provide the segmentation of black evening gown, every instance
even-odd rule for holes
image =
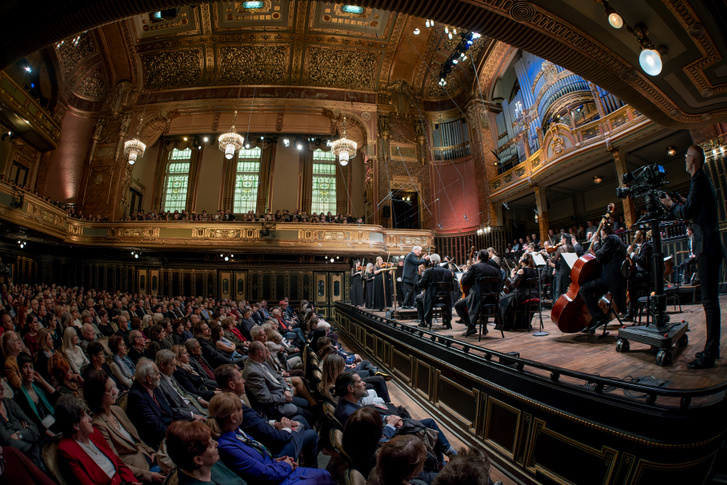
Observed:
[[[366,308],[373,309],[374,307],[374,283],[375,279],[373,273],[364,274],[365,288],[365,304]]]
[[[356,274],[351,276],[351,292],[350,296],[351,304],[357,306],[362,306],[364,303],[362,278],[361,274]],[[353,273],[359,273],[354,270]]]
[[[388,272],[384,271],[375,275],[374,284],[374,304],[373,308],[379,310],[391,306],[391,295],[389,285],[386,276]]]

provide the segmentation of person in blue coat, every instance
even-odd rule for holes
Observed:
[[[226,392],[214,396],[209,404],[210,419],[208,423],[213,435],[217,439],[220,458],[226,467],[248,482],[263,485],[335,485],[335,482],[327,471],[314,468],[298,467],[294,459],[288,456],[273,458],[270,451],[263,445],[245,433],[240,427],[243,417],[242,404],[240,398],[231,393]]]

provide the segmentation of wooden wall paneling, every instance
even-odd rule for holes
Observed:
[[[156,297],[159,293],[161,282],[160,273],[160,269],[151,269],[149,272],[149,294]]]
[[[343,301],[344,295],[344,290],[343,286],[344,282],[344,273],[340,272],[330,273],[330,279],[331,285],[330,296],[331,294],[330,302],[331,304],[337,301]]]
[[[434,368],[430,365],[416,358],[415,363],[414,381],[412,382],[412,386],[417,392],[421,394],[429,400],[431,398],[432,390],[432,375]]]
[[[520,424],[517,439],[517,444],[514,455],[514,460],[518,465],[523,466],[525,465],[525,458],[526,452],[529,447],[529,439],[532,435],[531,431],[534,420],[533,414],[527,412],[523,412],[520,420]]]
[[[247,275],[247,271],[235,271],[234,276],[235,286],[234,284],[235,299],[238,300],[247,299],[246,295],[247,293],[247,281],[246,283]]]
[[[225,299],[230,298],[232,294],[232,271],[219,271],[219,299]]]
[[[163,294],[165,295],[182,294],[182,273],[180,269],[175,269],[171,271],[171,285],[165,290]]]
[[[270,296],[274,304],[278,305],[277,304],[283,297],[287,295],[286,274],[287,272],[282,273],[274,273],[273,282],[273,287]]]
[[[478,413],[477,410],[477,396],[474,388],[464,386],[444,375],[437,369],[435,373],[436,383],[434,388],[435,394],[432,400],[437,403],[441,409],[461,421],[470,423],[470,428],[474,429]]]
[[[314,275],[314,302],[317,306],[324,305],[328,305],[329,300],[329,296],[328,273],[316,272]]]
[[[413,373],[413,357],[407,353],[400,352],[397,348],[393,347],[392,350],[392,370],[407,384],[411,385]]]
[[[312,282],[313,276],[312,272],[304,272],[301,276],[301,291],[300,296],[302,300],[314,301],[313,296],[314,294]]]
[[[299,271],[292,274],[290,278],[290,290],[289,298],[291,299],[291,303],[298,307],[303,298],[301,292],[302,284],[301,286],[302,275],[300,271]]]
[[[145,296],[148,292],[148,282],[149,274],[148,269],[144,268],[139,268],[137,271],[137,283],[138,293]]]
[[[501,401],[489,395],[486,403],[485,420],[484,439],[491,445],[499,448],[500,452],[514,460],[516,447],[520,424],[522,414],[520,410]]]

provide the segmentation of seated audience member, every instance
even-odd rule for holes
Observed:
[[[41,328],[41,324],[38,319],[37,315],[28,315],[27,319],[26,328],[27,330],[23,338],[23,342],[28,349],[31,355],[33,355],[39,351],[38,333]]]
[[[231,316],[220,319],[220,325],[224,331],[224,337],[234,344],[240,353],[248,353],[246,348],[249,344],[249,341],[240,331],[235,324],[235,318]]]
[[[334,404],[338,402],[338,397],[331,395],[331,389],[335,384],[336,378],[346,370],[346,364],[344,358],[337,354],[331,354],[324,359],[322,364],[323,384],[322,386],[326,395]],[[354,370],[364,381],[368,390],[368,395],[362,399],[362,404],[383,403],[390,402],[390,399],[385,379],[380,376],[371,376],[368,371],[358,371]]]
[[[420,439],[412,435],[402,435],[393,438],[382,446],[377,456],[376,465],[369,475],[367,485],[409,485],[410,481],[422,473],[426,461],[427,453],[426,447]]]
[[[83,381],[80,375],[74,374],[67,359],[61,352],[57,352],[51,356],[48,364],[51,376],[55,384],[56,389],[62,394],[71,394],[82,400],[83,398],[82,388],[81,386]]]
[[[128,484],[141,484],[126,465],[110,448],[99,431],[94,429],[91,417],[87,414],[84,402],[68,394],[60,397],[56,407],[56,414],[63,436],[58,445],[58,457],[67,480],[72,483],[105,485]]]
[[[183,319],[181,320],[177,320],[173,325],[174,332],[172,336],[173,341],[175,345],[183,345],[188,339],[194,336],[188,331],[187,327],[189,320],[187,319]]]
[[[210,429],[200,422],[176,421],[169,426],[166,443],[169,456],[179,468],[177,479],[178,485],[201,485],[205,484],[224,485],[248,485],[244,481],[222,463],[217,449],[218,445],[216,441],[212,439]]]
[[[224,336],[224,328],[218,325],[216,325],[212,328],[211,339],[218,351],[220,351],[239,365],[243,365],[245,356],[237,350],[237,346]]]
[[[147,331],[148,341],[144,352],[144,356],[151,360],[154,360],[158,351],[162,350],[162,341],[164,337],[165,332],[162,326],[158,324],[153,324]]]
[[[86,355],[78,344],[79,340],[78,334],[75,328],[70,327],[65,329],[63,337],[62,351],[66,358],[74,374],[81,375],[81,369],[90,362]]]
[[[54,403],[60,394],[34,369],[32,358],[28,354],[22,353],[18,357],[18,364],[21,370],[22,382],[20,390],[16,392],[15,399],[22,409],[33,421],[39,431],[49,438],[57,434],[59,430],[56,425],[54,415]]]
[[[25,454],[13,447],[5,446],[7,447],[0,447],[0,460],[4,465],[3,469],[0,473],[0,485],[9,485],[28,484],[32,483],[36,485],[55,485],[55,482],[42,472]]]
[[[34,356],[34,367],[46,381],[50,381],[51,377],[48,368],[48,363],[51,357],[55,352],[53,344],[52,330],[44,328],[40,330],[38,340],[40,349]]]
[[[201,321],[194,326],[194,335],[201,347],[202,354],[208,363],[214,368],[224,364],[236,363],[230,356],[216,347],[215,343],[212,339],[212,330],[206,322]]]
[[[129,334],[129,343],[128,356],[131,361],[136,364],[140,358],[144,356],[145,344],[146,340],[141,330],[132,330]]]
[[[238,324],[238,328],[247,341],[253,340],[250,334],[250,330],[257,324],[252,318],[252,309],[249,307],[245,307],[242,312],[242,318]]]
[[[203,420],[207,413],[204,408],[208,403],[199,396],[193,396],[186,392],[177,382],[173,375],[176,368],[176,356],[171,350],[163,349],[158,352],[156,356],[156,363],[160,373],[160,384],[159,388],[163,393],[173,412],[175,420],[182,419],[190,419]]]
[[[347,371],[337,377],[335,385],[335,395],[340,398],[335,410],[335,416],[344,427],[350,415],[363,406],[359,404],[360,399],[367,394],[364,382],[354,371]],[[456,451],[452,447],[443,433],[433,419],[428,418],[417,421],[422,425],[439,433],[434,448],[439,463],[443,463],[443,454],[456,455]],[[381,416],[384,423],[384,435],[388,438],[393,437],[404,424],[401,417],[394,415],[386,415],[385,409]]]
[[[352,461],[351,466],[360,472],[364,477],[368,477],[370,472],[376,464],[376,453],[382,441],[383,433],[383,424],[381,416],[377,410],[370,407],[362,407],[354,412],[348,419],[344,428],[342,441],[343,449]]]
[[[87,351],[90,361],[88,365],[83,368],[82,375],[84,381],[89,372],[96,370],[101,370],[107,373],[118,385],[116,386],[125,387],[117,381],[110,367],[105,361],[105,351],[102,344],[98,342],[92,342],[87,346]]]
[[[298,384],[294,388],[293,383],[271,368],[266,362],[269,356],[269,352],[266,346],[260,342],[256,341],[251,343],[246,364],[243,371],[243,375],[249,390],[260,405],[264,406],[275,415],[290,417],[297,415],[303,415],[308,421],[314,421],[314,416],[308,408],[316,404],[308,392],[300,378],[295,378]]]
[[[141,440],[134,425],[130,421],[122,408],[115,405],[118,394],[118,390],[114,381],[105,373],[101,371],[91,371],[84,383],[84,395],[89,408],[94,413],[92,423],[105,440],[112,452],[120,457],[123,462],[127,465],[138,480],[146,484],[163,481],[165,477],[158,472],[158,468],[152,470],[149,465],[154,466],[156,455],[155,451]]]
[[[19,389],[22,381],[17,361],[17,358],[24,349],[23,343],[19,335],[13,331],[7,331],[2,334],[3,352],[5,356],[5,360],[4,367],[7,380],[13,390]]]
[[[243,401],[245,390],[245,382],[237,366],[229,365],[224,365],[216,370],[217,381],[224,392],[229,392],[239,397],[242,401],[243,419],[240,428],[246,433],[267,447],[274,457],[289,456],[296,458],[301,456],[305,465],[309,467],[317,468],[317,454],[318,436],[315,430],[311,429],[306,419],[302,416],[295,416],[291,419],[283,417],[278,421],[268,421],[263,418]]]
[[[93,342],[98,342],[97,336],[91,323],[86,322],[82,324],[81,331],[81,337],[78,343],[82,350],[87,352],[88,345]],[[91,316],[89,312],[86,319],[91,320]],[[88,313],[85,310],[84,313]]]
[[[160,443],[165,436],[167,428],[176,417],[159,387],[161,378],[160,373],[155,363],[144,357],[137,362],[134,382],[130,390],[127,405],[127,415],[137,429],[142,440],[154,449],[158,449]]]
[[[132,384],[136,366],[127,355],[127,347],[122,337],[118,335],[112,335],[107,342],[112,355],[112,361],[109,365],[112,374],[115,378],[118,388],[124,390],[129,390]]]
[[[187,349],[190,359],[190,366],[202,376],[212,381],[214,381],[215,376],[214,369],[207,361],[202,354],[202,347],[197,338],[193,338],[185,341],[185,348]]]
[[[219,388],[216,382],[203,376],[196,371],[190,363],[190,358],[187,350],[184,345],[174,345],[171,350],[175,353],[177,367],[174,373],[174,377],[179,384],[188,392],[193,395],[202,397],[205,401],[209,401],[216,393],[219,393]]]
[[[210,405],[210,413],[215,417],[209,424],[213,436],[218,440],[220,457],[225,465],[245,480],[251,483],[283,484],[288,485],[300,484],[313,485],[334,485],[335,483],[327,471],[314,468],[298,467],[293,457],[285,456],[274,459],[263,445],[251,437],[240,428],[243,418],[242,404],[240,398],[231,393],[222,393],[212,398]]]
[[[432,482],[432,485],[491,485],[492,482],[489,476],[490,468],[490,463],[487,455],[475,448],[461,451],[458,455],[453,457]]]
[[[5,390],[2,380],[0,380],[0,419],[0,445],[4,447],[12,447],[17,449],[29,457],[36,465],[41,466],[40,455],[40,446],[42,437],[33,421],[24,413],[19,405],[11,399],[5,399]]]
[[[55,315],[49,315],[47,323],[47,328],[52,334],[53,347],[56,351],[60,349],[62,345],[62,331],[59,324],[59,318]]]

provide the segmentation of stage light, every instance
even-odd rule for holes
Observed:
[[[413,34],[415,35],[419,35],[421,31],[419,30],[421,29],[418,28],[414,29]]]
[[[667,155],[670,156],[675,156],[677,152],[676,148],[673,146],[669,146],[667,149]]]
[[[639,56],[639,61],[640,65],[644,71],[651,76],[655,76],[661,73],[663,65],[660,54],[657,50],[644,48]]]

